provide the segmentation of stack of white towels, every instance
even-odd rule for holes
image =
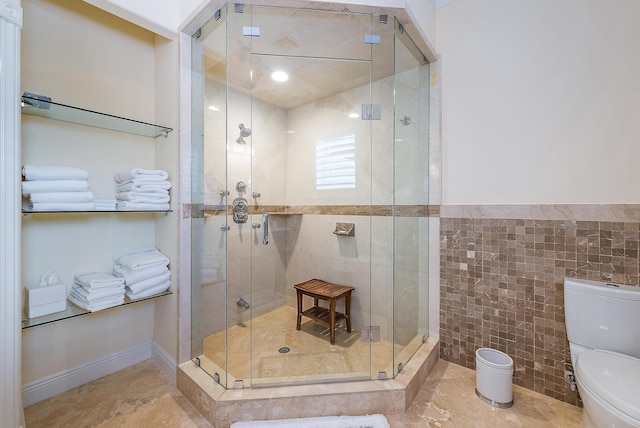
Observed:
[[[95,209],[92,192],[89,192],[88,171],[80,168],[54,165],[23,165],[22,174],[24,178],[22,182],[22,194],[29,199],[29,208],[34,211],[90,211]]]
[[[129,298],[134,299],[145,298],[166,291],[170,286],[170,271],[168,267],[170,261],[169,258],[154,247],[146,247],[134,250],[115,258],[114,275],[122,278],[126,286],[126,294]]]
[[[68,298],[69,301],[80,307],[93,312],[124,304],[125,288],[123,278],[118,277],[107,273],[86,273],[75,276],[75,283]]]
[[[165,211],[170,209],[170,202],[169,190],[172,186],[168,179],[168,172],[161,170],[150,170],[139,168],[135,168],[129,171],[120,172],[114,176],[116,183],[116,189],[117,209],[128,210],[154,210]]]

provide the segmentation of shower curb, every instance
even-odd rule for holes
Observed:
[[[210,376],[191,361],[182,364],[178,367],[177,380],[177,387],[214,427],[228,427],[231,423],[243,420],[295,418],[341,415],[373,414],[378,413],[393,414],[404,413],[411,404],[439,358],[439,341],[429,337],[394,379],[380,381],[376,380],[259,388],[239,390],[227,390],[214,382]]]

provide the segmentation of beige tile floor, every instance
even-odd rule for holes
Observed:
[[[25,408],[26,428],[83,427],[212,427],[179,391],[175,389],[152,361],[149,360]],[[475,395],[475,371],[443,361],[439,361],[405,415],[385,415],[393,428],[413,427],[468,428],[534,427],[539,428],[579,428],[581,409],[514,385],[514,406],[510,409],[496,409],[480,401]]]

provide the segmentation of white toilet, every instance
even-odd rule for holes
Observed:
[[[565,321],[577,386],[584,405],[583,414],[583,427],[606,428],[617,428],[640,427],[640,287],[569,278],[565,278],[564,286]]]

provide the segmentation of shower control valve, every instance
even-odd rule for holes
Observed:
[[[243,198],[235,198],[232,204],[233,221],[238,224],[245,223],[247,222],[249,216],[247,212],[249,206],[247,200]]]
[[[252,194],[253,198],[257,199],[258,198],[261,196],[261,193],[257,192],[253,192]]]

